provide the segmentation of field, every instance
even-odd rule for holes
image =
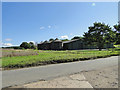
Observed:
[[[117,55],[119,55],[119,51],[116,51],[118,50],[112,52],[112,50],[109,51],[105,50],[101,51],[95,50],[73,50],[61,51],[57,51],[41,50],[2,50],[3,57],[2,55],[1,59],[2,57],[2,68],[6,69],[10,69],[21,68],[35,66],[50,64],[61,63],[77,61],[89,60],[90,59],[101,58]]]
[[[29,50],[21,50],[7,49],[3,49],[2,52],[2,57],[10,57],[19,56],[23,56],[34,55],[38,55],[38,52],[37,51]]]

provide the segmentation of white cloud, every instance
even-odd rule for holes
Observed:
[[[2,43],[2,46],[14,46],[10,43]]]
[[[45,27],[41,26],[40,29],[41,30],[45,29]]]
[[[63,39],[68,39],[68,36],[66,35],[60,37]]]
[[[12,39],[8,38],[6,39],[4,40],[6,41],[12,41]]]
[[[14,45],[11,43],[0,43],[0,47],[7,47],[16,46],[20,46],[18,45]]]
[[[92,3],[92,6],[96,6],[96,4],[94,3]]]
[[[73,35],[71,32],[70,35]]]
[[[48,28],[50,29],[51,27],[49,24]]]

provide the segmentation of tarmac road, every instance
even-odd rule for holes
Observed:
[[[55,64],[54,64],[43,66],[34,67],[21,69],[15,70],[2,71],[2,86],[3,88],[6,87],[18,85],[21,85],[36,81],[43,80],[49,80],[56,77],[72,74],[77,73],[83,71],[96,70],[101,68],[113,66],[118,65],[118,56],[112,56],[112,57],[96,59],[95,60],[81,61],[67,63]]]

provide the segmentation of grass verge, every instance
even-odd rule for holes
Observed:
[[[41,51],[37,54],[39,55],[22,56],[8,57],[2,57],[2,68],[7,69],[11,69],[22,68],[26,67],[37,66],[49,64],[63,63],[77,61],[81,61],[93,59],[99,58],[103,58],[111,56],[115,56],[120,55],[119,51],[113,51],[115,52],[110,51],[106,51],[105,49],[105,51],[89,50],[70,50],[72,51],[68,50],[70,51]]]

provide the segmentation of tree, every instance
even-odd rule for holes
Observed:
[[[116,44],[120,44],[120,23],[116,25],[114,25],[114,27],[116,35]]]
[[[23,43],[19,46],[24,48],[26,49],[29,49],[30,47],[30,45],[26,42],[21,42]]]
[[[67,39],[62,39],[62,41],[70,41]]]
[[[73,37],[71,40],[78,39],[80,39],[80,37],[78,36]]]
[[[49,41],[45,40],[44,43],[47,43]]]
[[[36,48],[33,42],[29,42],[30,48],[31,49],[35,49]]]
[[[84,33],[83,37],[84,35],[84,41],[88,44],[92,45],[96,45],[100,51],[101,51],[104,46],[106,43],[107,42],[105,41],[110,42],[111,39],[106,40],[106,37],[109,36],[111,37],[112,31],[111,27],[109,25],[105,25],[104,23],[97,22],[99,23],[95,22],[94,25],[95,26],[92,26],[88,27],[89,31]]]
[[[107,46],[109,51],[109,47],[110,48],[112,48],[112,52],[114,47],[113,46],[111,47],[110,44],[112,44],[112,45],[116,43],[116,36],[115,32],[111,30],[109,33],[105,34],[104,39],[105,39],[105,43],[109,46]]]
[[[55,40],[59,40],[57,37]]]
[[[54,41],[54,39],[52,38],[50,39],[48,40],[50,41]]]
[[[81,39],[82,41],[83,37],[76,36],[71,39],[72,40],[77,39]]]

